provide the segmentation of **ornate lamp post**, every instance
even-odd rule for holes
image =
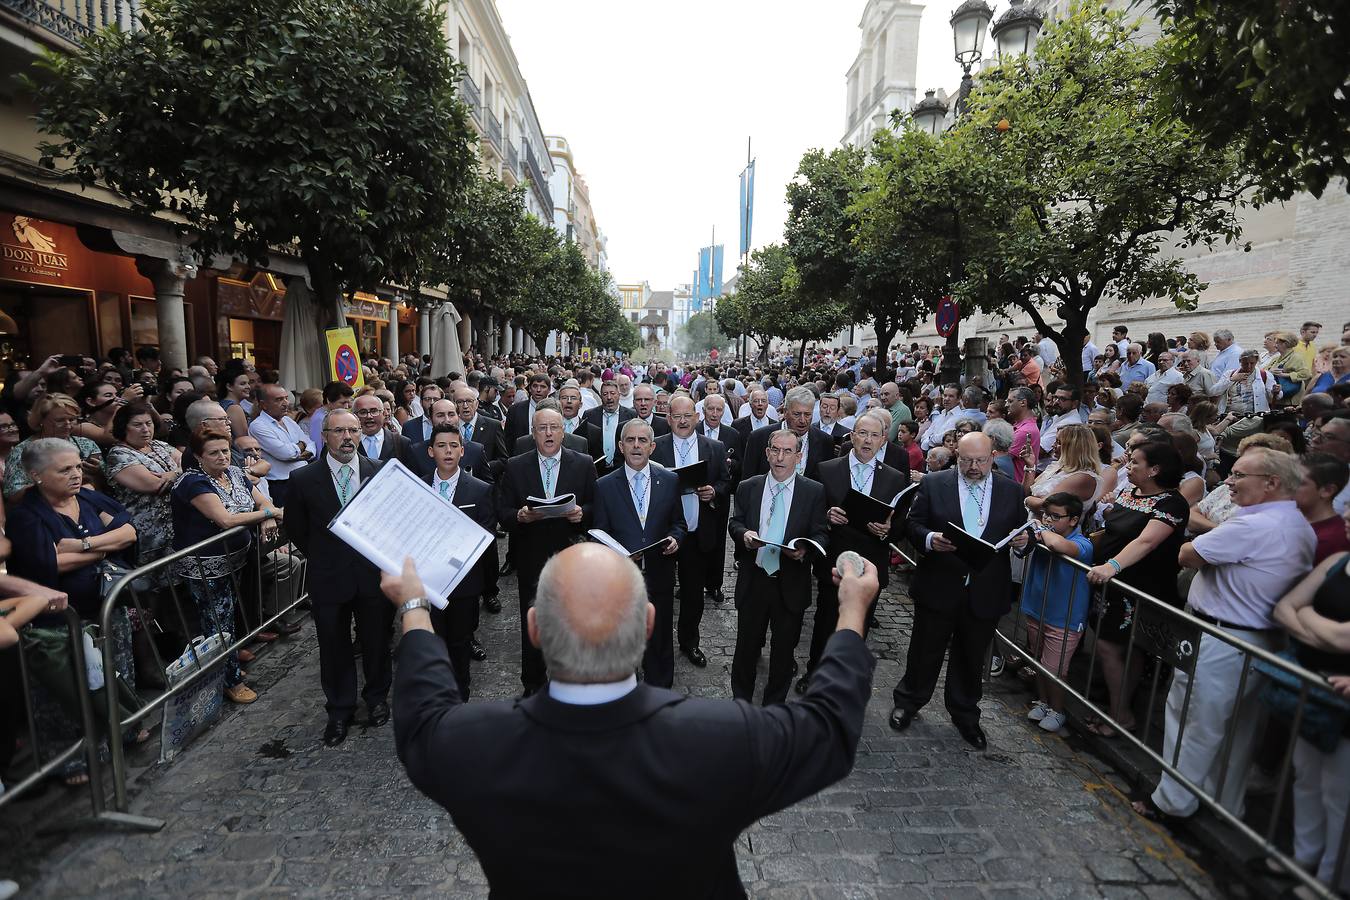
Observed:
[[[1045,17],[1033,7],[1026,5],[1025,0],[1010,0],[1010,8],[1002,14],[992,26],[991,32],[995,42],[999,61],[1004,62],[1019,56],[1032,55]]]
[[[966,99],[973,88],[972,67],[981,61],[986,37],[993,14],[991,7],[983,0],[966,0],[952,15],[949,21],[953,31],[954,57],[964,70],[956,107],[958,117],[964,110]]]
[[[947,104],[936,98],[934,90],[930,89],[925,91],[924,99],[918,102],[911,111],[911,116],[915,125],[922,131],[931,135],[935,136],[941,133],[949,108]]]

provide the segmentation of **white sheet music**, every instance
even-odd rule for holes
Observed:
[[[429,600],[440,610],[448,606],[446,599],[496,538],[462,511],[439,497],[430,486],[395,459],[386,463],[375,476],[362,485],[355,497],[338,513],[328,527],[337,536],[385,572],[400,574],[405,555],[412,557]]]

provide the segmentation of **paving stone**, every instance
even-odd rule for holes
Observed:
[[[751,896],[808,900],[847,898],[1088,898],[1136,888],[1152,900],[1223,896],[1223,892],[1170,842],[1152,830],[1136,827],[1116,794],[1096,789],[1104,776],[1099,760],[1082,761],[1072,745],[1025,726],[1025,693],[1009,678],[992,685],[981,707],[991,749],[977,754],[960,741],[939,701],[928,706],[909,732],[899,736],[887,727],[892,687],[901,676],[913,615],[899,577],[883,596],[872,645],[879,661],[855,769],[846,780],[749,828],[737,843],[737,868]],[[48,839],[0,822],[0,874],[20,880],[25,898],[290,897],[487,897],[482,869],[446,814],[411,787],[394,755],[392,728],[355,727],[341,748],[325,749],[319,740],[325,720],[312,625],[296,638],[267,646],[250,669],[250,680],[262,690],[258,704],[228,710],[222,721],[169,766],[138,759],[130,812],[166,819],[163,831],[149,835],[89,831]],[[474,701],[510,698],[519,692],[515,576],[502,579],[502,614],[483,614],[478,635],[490,658],[474,665]],[[676,688],[698,696],[727,697],[736,615],[729,604],[706,608],[701,645],[711,661],[705,670],[676,658]],[[812,628],[809,614],[797,657],[804,662]],[[263,751],[282,742],[288,756]],[[84,803],[84,797],[70,793],[65,805]]]

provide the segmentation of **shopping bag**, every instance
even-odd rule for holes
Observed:
[[[161,762],[167,762],[188,746],[197,736],[209,728],[220,717],[224,693],[225,666],[218,666],[190,689],[171,698],[165,706],[161,738]],[[166,667],[166,681],[170,690],[222,655],[233,642],[233,637],[228,633],[215,633],[208,637],[197,636],[176,660]]]

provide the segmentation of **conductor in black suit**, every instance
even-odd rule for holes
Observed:
[[[595,491],[594,519],[596,528],[607,533],[632,553],[659,542],[664,543],[641,554],[636,560],[644,575],[647,594],[656,612],[655,624],[643,660],[644,681],[663,688],[672,686],[674,673],[673,622],[675,559],[687,532],[680,496],[678,476],[662,467],[648,464],[655,445],[650,425],[636,418],[624,424],[621,439],[622,467],[598,480]]]
[[[527,612],[534,602],[540,571],[551,556],[583,537],[591,521],[595,484],[595,467],[589,456],[562,447],[563,426],[561,414],[556,409],[542,409],[535,413],[533,432],[536,449],[508,460],[498,496],[498,522],[510,535],[519,584],[522,652],[521,680],[527,697],[543,686],[546,674],[543,658],[537,647],[530,643],[526,626]],[[527,497],[552,498],[566,493],[576,494],[576,507],[564,518],[546,518],[528,506]]]
[[[693,399],[682,393],[671,398],[668,415],[672,433],[657,438],[652,460],[668,468],[677,468],[707,460],[708,483],[694,490],[686,488],[680,496],[686,524],[690,532],[681,547],[677,560],[679,587],[678,648],[697,668],[707,667],[707,659],[700,647],[700,627],[704,609],[704,593],[708,568],[722,569],[725,561],[726,509],[730,504],[730,478],[727,470],[725,450],[720,443],[697,433],[695,427],[697,416]]]
[[[764,545],[761,536],[782,544],[798,537],[809,537],[824,546],[828,538],[824,490],[818,482],[796,475],[803,439],[790,431],[772,430],[767,450],[769,474],[744,479],[735,492],[735,508],[728,526],[740,566],[735,592],[737,635],[731,673],[733,697],[751,702],[758,663],[767,632],[771,631],[769,671],[763,699],[765,705],[782,702],[786,698],[792,674],[793,654],[800,638],[804,613],[811,600],[811,562],[805,557],[809,549],[785,550]]]
[[[633,388],[632,394],[634,416],[653,429],[655,438],[670,433],[669,423],[661,416],[655,413],[655,391],[651,384],[645,382]]]
[[[382,463],[395,458],[414,472],[418,472],[418,464],[413,455],[412,443],[400,434],[391,433],[385,427],[384,401],[372,393],[357,398],[353,405],[353,413],[357,416],[362,432],[358,445],[358,454]]]
[[[530,375],[527,383],[528,399],[512,404],[507,413],[505,423],[505,441],[508,448],[514,447],[519,437],[530,434],[537,403],[549,395],[552,388],[551,382],[546,374],[536,372]]]
[[[588,432],[591,442],[590,453],[593,459],[604,461],[597,464],[598,472],[606,474],[621,464],[618,454],[619,430],[624,423],[635,415],[632,410],[621,405],[618,385],[611,380],[602,383],[600,390],[601,405],[584,412],[582,416],[583,422],[594,429]]]
[[[392,678],[389,644],[391,621],[388,605],[380,596],[378,569],[326,528],[330,520],[379,469],[380,463],[356,454],[361,429],[354,413],[338,410],[327,415],[322,429],[326,452],[321,459],[292,472],[286,517],[287,533],[309,561],[307,579],[319,649],[321,682],[325,695],[328,720],[323,737],[326,746],[336,746],[346,738],[357,702],[357,678],[352,642],[352,622],[355,617],[357,639],[360,645],[365,682],[363,692],[370,726],[381,726],[389,719],[388,694]]]
[[[826,559],[817,563],[817,595],[809,659],[805,672],[796,684],[797,693],[804,692],[837,621],[838,603],[831,575],[833,562],[840,553],[849,550],[856,552],[877,566],[880,587],[888,583],[890,532],[901,527],[904,513],[881,522],[850,522],[844,507],[851,492],[856,490],[888,505],[910,482],[876,460],[876,450],[886,440],[886,425],[880,416],[868,414],[858,419],[850,436],[850,448],[845,455],[823,462],[819,469],[819,479],[824,489],[830,528]]]
[[[702,421],[698,427],[698,433],[711,440],[717,441],[724,446],[728,476],[730,480],[729,494],[734,494],[735,487],[739,484],[743,458],[744,440],[740,431],[732,427],[720,424],[726,400],[719,394],[708,394],[703,401]],[[724,577],[724,560],[717,565],[705,567],[704,589],[707,598],[715,603],[724,603],[726,598],[723,591]],[[717,531],[725,538],[731,503],[727,502],[714,507],[712,511],[717,520]]]
[[[424,480],[447,502],[453,504],[486,531],[495,534],[496,514],[492,486],[459,469],[465,443],[459,425],[435,425],[428,451],[435,468]],[[435,631],[444,641],[464,702],[469,699],[471,642],[479,622],[478,601],[485,588],[487,571],[496,567],[489,554],[485,552],[447,598],[448,604],[445,610],[432,609],[431,616]]]
[[[802,439],[802,455],[796,472],[814,480],[821,462],[834,457],[835,449],[833,441],[817,429],[811,428],[811,417],[815,402],[815,396],[808,387],[799,386],[789,391],[784,403],[783,422],[763,427],[752,432],[747,440],[744,457],[743,478],[764,474],[769,467],[766,452],[769,436],[776,430],[787,430]]]
[[[860,579],[849,572],[840,585],[840,623],[808,692],[799,702],[760,709],[730,700],[699,698],[635,682],[634,674],[655,616],[636,565],[598,544],[581,544],[554,556],[540,576],[536,607],[529,614],[529,638],[541,648],[553,677],[546,691],[522,701],[462,705],[442,643],[432,634],[417,575],[408,562],[402,579],[387,578],[386,591],[404,608],[395,697],[395,731],[398,754],[414,786],[445,808],[479,859],[494,897],[638,898],[645,900],[743,897],[734,848],[739,835],[756,820],[814,794],[848,774],[856,755],[874,662],[860,634],[868,598],[876,592],[875,571],[869,566]]]
[[[940,532],[945,522],[960,523],[966,531],[996,543],[1026,521],[1022,492],[1015,482],[993,471],[993,451],[989,437],[976,431],[962,437],[957,446],[957,466],[925,476],[918,489],[906,525],[911,543],[922,552],[910,586],[915,615],[904,675],[893,691],[894,707],[889,722],[896,731],[906,730],[934,691],[945,656],[949,655],[944,700],[951,720],[964,739],[979,750],[988,745],[978,720],[985,658],[997,621],[1011,609],[1012,594],[1009,553],[1001,552],[979,573],[972,573],[954,551],[954,545]],[[1027,535],[1022,532],[1011,544],[1018,549],[1026,545]]]

